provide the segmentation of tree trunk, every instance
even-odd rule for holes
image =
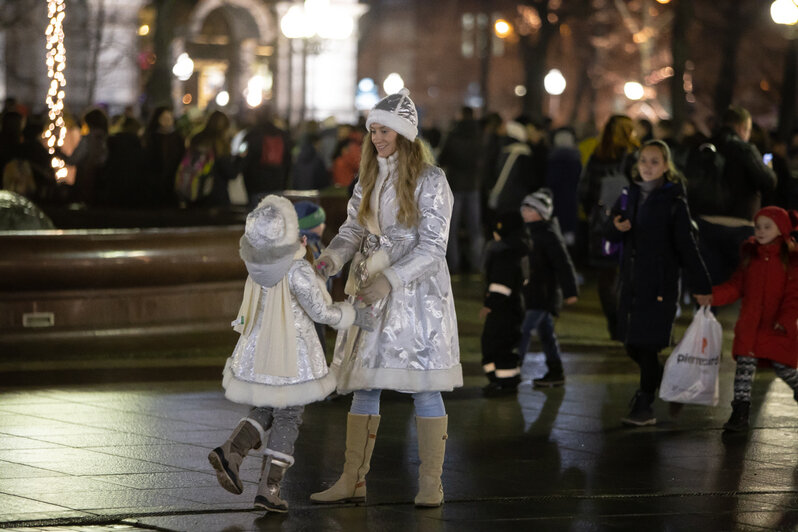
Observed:
[[[735,1],[725,5],[725,20],[728,22],[721,35],[721,65],[716,84],[714,107],[716,116],[720,117],[732,103],[737,74],[736,62],[740,44],[746,29],[746,23],[743,16],[743,2]]]
[[[781,104],[779,110],[778,133],[778,139],[787,141],[794,126],[796,107],[796,63],[798,60],[798,39],[794,38],[790,38],[788,42],[788,47],[784,59],[784,69],[781,94]]]
[[[104,27],[106,23],[105,4],[105,0],[98,0],[97,9],[90,46],[91,46],[87,88],[88,88],[85,105],[89,106],[93,105],[95,101],[96,87],[99,74],[99,58],[104,45],[103,41]]]
[[[145,89],[146,93],[145,106],[150,110],[162,105],[171,105],[172,76],[171,71],[171,43],[174,38],[174,16],[175,0],[157,0],[153,2],[155,9],[155,25],[153,38],[154,46],[155,62],[148,78]]]
[[[671,89],[671,100],[673,127],[676,134],[681,131],[682,125],[686,118],[686,94],[684,88],[685,65],[689,55],[689,48],[687,37],[689,23],[692,17],[692,8],[690,0],[674,0],[674,16],[672,34],[672,51],[673,75],[670,81]]]
[[[548,0],[526,3],[537,10],[542,25],[535,34],[524,36],[520,39],[520,49],[525,72],[526,95],[523,100],[523,113],[527,115],[534,120],[541,120],[545,114],[543,110],[545,92],[543,82],[547,65],[547,57],[549,44],[557,29],[557,25],[551,23],[548,19],[549,12],[548,5]]]

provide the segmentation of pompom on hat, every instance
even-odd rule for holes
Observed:
[[[403,87],[399,92],[387,96],[377,103],[371,110],[368,115],[366,122],[366,130],[370,129],[371,124],[376,123],[387,127],[395,131],[412,142],[415,140],[418,134],[418,117],[416,107],[414,103],[409,97],[409,90]]]
[[[247,217],[244,234],[240,240],[240,257],[246,262],[251,274],[253,268],[258,270],[260,277],[257,281],[265,286],[270,286],[278,281],[286,274],[297,252],[300,248],[298,218],[292,202],[286,198],[274,195],[267,195]]]

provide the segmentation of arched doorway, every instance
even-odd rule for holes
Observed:
[[[229,94],[229,108],[238,109],[246,98],[251,98],[250,103],[271,98],[272,60],[276,35],[276,27],[273,17],[263,3],[255,0],[201,0],[189,15],[186,34],[181,42],[176,42],[176,55],[185,51],[194,60],[194,74],[186,83],[184,87],[198,107],[204,108],[215,99],[220,92],[225,91]]]

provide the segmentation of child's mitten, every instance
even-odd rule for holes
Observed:
[[[377,320],[371,307],[365,306],[355,306],[355,311],[356,315],[354,320],[354,324],[362,329],[370,332],[374,330],[376,326]]]

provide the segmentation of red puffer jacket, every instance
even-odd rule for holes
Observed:
[[[719,306],[731,303],[742,297],[740,313],[734,329],[733,355],[751,356],[781,363],[795,368],[798,362],[798,254],[791,253],[789,264],[786,269],[780,257],[781,239],[766,245],[758,245],[753,237],[743,244],[742,253],[751,259],[747,266],[741,265],[730,280],[713,288],[713,304]]]

